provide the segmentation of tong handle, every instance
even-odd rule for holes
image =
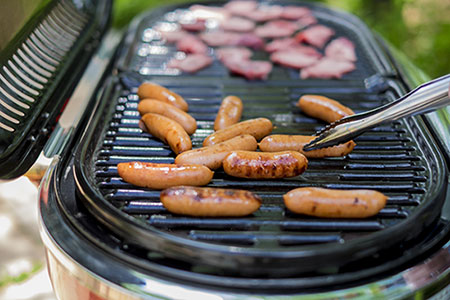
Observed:
[[[441,108],[450,104],[450,74],[446,75],[421,85],[407,94],[395,101],[379,108],[374,111],[368,119],[368,123],[374,123],[378,124],[393,121],[404,117],[409,116],[427,113]]]

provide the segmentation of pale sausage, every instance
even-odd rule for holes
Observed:
[[[191,116],[187,113],[176,107],[158,100],[149,99],[145,99],[140,101],[138,105],[138,110],[141,115],[148,113],[154,113],[162,115],[166,117],[175,121],[181,125],[190,136],[196,131],[197,127],[196,120]]]
[[[297,106],[301,108],[302,112],[312,117],[331,123],[340,119],[346,116],[353,115],[354,113],[351,109],[341,104],[337,101],[323,96],[315,95],[304,95],[298,100]]]
[[[175,160],[175,164],[197,164],[206,166],[211,169],[217,169],[221,167],[224,159],[231,151],[236,150],[247,150],[252,151],[256,150],[257,146],[257,141],[253,136],[249,135],[242,135],[233,138],[229,140],[216,144],[212,146],[204,147],[184,152],[178,155]]]
[[[219,130],[212,134],[207,137],[203,142],[203,146],[210,146],[224,141],[243,134],[249,134],[253,136],[258,140],[259,140],[272,132],[273,126],[271,121],[265,118],[257,118],[248,120],[234,124],[224,129]]]
[[[227,96],[222,102],[216,117],[214,125],[214,129],[215,131],[226,128],[240,121],[241,115],[242,115],[243,105],[241,99],[235,96]]]
[[[352,151],[356,144],[352,140],[345,143],[330,147],[315,150],[307,151],[303,151],[303,147],[317,137],[313,136],[293,135],[271,135],[266,137],[258,144],[261,151],[266,152],[276,152],[290,150],[297,151],[309,158],[336,157],[342,156],[346,155]]]
[[[184,165],[182,166],[174,164],[156,163],[132,162],[125,163],[119,163],[117,167],[119,175],[122,178],[127,182],[137,186],[155,189],[163,189],[174,186],[185,185],[201,186],[209,183],[213,176],[214,172],[204,166],[198,165]]]
[[[242,190],[223,189],[215,188],[205,188],[180,186],[181,187],[173,187],[162,191],[160,197],[161,201],[166,209],[171,212],[177,214],[201,217],[239,217],[251,214],[257,210],[261,204],[261,199],[256,195],[248,191]]]
[[[286,207],[291,211],[295,213],[327,218],[364,218],[372,216],[376,214],[386,205],[387,197],[382,193],[372,190],[339,190],[319,188],[297,188],[289,192],[283,196]]]
[[[139,87],[137,93],[141,100],[146,99],[153,99],[165,102],[170,104],[184,111],[188,111],[188,105],[186,101],[179,94],[175,93],[164,87],[155,83],[149,82],[143,82]]]
[[[189,136],[181,125],[175,121],[161,115],[150,113],[146,113],[142,118],[146,128],[149,133],[159,139],[168,144],[172,150],[177,154],[192,149],[192,144],[191,140]]]

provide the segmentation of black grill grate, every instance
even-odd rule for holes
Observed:
[[[316,271],[325,273],[352,261],[376,255],[377,251],[416,237],[422,229],[434,221],[440,210],[440,194],[442,186],[433,185],[430,180],[437,174],[431,166],[436,158],[426,156],[407,122],[399,121],[373,129],[355,140],[357,145],[352,153],[342,158],[310,159],[307,172],[295,178],[276,180],[245,180],[233,178],[218,170],[209,186],[245,189],[255,192],[264,200],[261,208],[251,216],[244,218],[195,218],[176,215],[167,212],[159,201],[159,192],[134,186],[125,182],[118,177],[116,165],[121,162],[135,161],[173,163],[175,155],[168,146],[139,129],[135,75],[122,74],[107,87],[102,105],[81,144],[75,168],[78,186],[88,207],[101,222],[123,237],[126,242],[162,252],[167,256],[197,264],[202,264],[237,270],[243,274],[270,274],[276,269],[279,275]],[[149,24],[154,24],[159,20],[154,17],[144,18],[132,35],[135,39],[127,56],[130,70],[139,71],[141,75],[158,74],[144,77],[161,84],[183,96],[189,104],[189,112],[197,121],[198,129],[192,137],[193,147],[200,147],[203,139],[211,133],[215,117],[221,101],[226,95],[238,95],[244,102],[243,120],[258,117],[266,117],[272,120],[275,126],[274,134],[312,134],[325,125],[302,114],[295,104],[299,96],[308,93],[320,94],[337,99],[359,113],[393,100],[398,94],[388,88],[387,80],[375,73],[377,62],[367,60],[377,52],[367,46],[367,41],[345,24],[334,21],[336,13],[319,7],[317,15],[321,18],[329,17],[327,24],[355,38],[359,59],[358,72],[344,76],[343,80],[300,80],[291,76],[291,70],[278,68],[266,82],[249,82],[241,78],[232,77],[218,62],[194,76],[172,73],[163,66],[173,53],[170,49],[159,54],[142,57],[142,43],[151,43],[153,39],[147,39]],[[375,189],[389,195],[388,205],[376,216],[364,220],[324,219],[295,215],[285,209],[281,196],[293,188],[315,186],[340,189]],[[142,72],[150,63],[155,73]],[[430,214],[422,213],[431,206],[434,211]],[[321,248],[313,247],[318,243],[327,245]],[[166,46],[157,41],[160,50]]]
[[[119,98],[103,143],[98,153],[95,175],[100,190],[106,199],[130,215],[146,221],[150,225],[190,239],[206,241],[210,243],[257,245],[271,243],[284,247],[314,243],[341,242],[394,225],[408,216],[421,201],[421,195],[425,193],[426,171],[421,162],[410,137],[400,122],[377,128],[357,139],[354,151],[345,158],[310,159],[308,170],[300,178],[279,180],[241,180],[230,177],[218,170],[209,186],[250,189],[263,198],[262,208],[249,218],[237,219],[233,218],[201,219],[173,215],[167,212],[159,201],[159,192],[133,186],[118,178],[116,163],[132,160],[173,163],[174,155],[168,146],[140,130],[137,124],[140,117],[137,111],[138,97],[132,92]],[[258,101],[252,90],[245,92],[245,86],[234,90],[231,86],[223,89],[219,86],[173,86],[165,84],[167,87],[183,95],[190,105],[190,112],[198,121],[199,129],[192,137],[194,147],[200,147],[204,138],[211,133],[214,119],[222,97],[226,94],[238,94],[243,100],[245,109],[243,119],[247,119],[262,116],[271,118],[277,128],[273,133],[290,134],[312,134],[323,125],[302,114],[292,103],[300,90],[284,88],[282,95],[278,94],[279,90],[261,87],[257,93],[265,95],[266,101]],[[283,193],[300,186],[318,186],[342,189],[363,188],[376,189],[390,196],[387,206],[374,218],[356,221],[344,220],[323,220],[302,216],[296,216],[285,210],[282,200]],[[348,101],[352,96],[344,92],[339,95],[337,91],[334,95],[357,112],[366,108],[367,98],[376,98],[370,102],[381,104],[385,99],[383,95],[372,94],[368,97],[359,96],[364,102],[357,103]],[[193,97],[201,98],[200,102]]]

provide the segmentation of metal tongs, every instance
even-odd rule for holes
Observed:
[[[427,113],[441,108],[450,104],[450,74],[444,76],[423,84],[395,101],[374,109],[370,111],[345,117],[328,125],[315,135],[319,136],[308,144],[304,146],[303,150],[308,151],[336,145],[344,143],[381,124],[391,122],[409,116]]]

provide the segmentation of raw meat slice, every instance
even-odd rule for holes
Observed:
[[[234,45],[248,47],[256,50],[263,49],[265,45],[265,43],[263,39],[252,33],[244,33],[246,34],[241,34],[237,40],[236,40]]]
[[[355,65],[353,62],[345,61],[339,61],[332,58],[329,58],[325,56],[318,63],[311,66],[305,68],[300,71],[300,76],[302,79],[311,78],[320,78],[324,79],[341,78],[343,74],[350,72],[355,70]]]
[[[209,6],[196,4],[197,5],[191,5],[189,9],[192,13],[192,17],[202,20],[215,19],[223,21],[229,18],[231,13],[224,8],[222,7]]]
[[[184,72],[193,73],[194,73],[212,64],[213,60],[212,58],[206,55],[202,54],[190,54],[185,57],[185,58],[180,60],[175,58],[170,61],[167,65],[167,67],[172,68],[176,68]]]
[[[247,12],[242,12],[241,15],[251,19],[257,22],[263,22],[271,20],[278,19],[281,15],[283,13],[283,9],[281,6],[277,5],[260,5],[257,10],[255,10]]]
[[[305,42],[319,48],[323,48],[323,47],[327,42],[335,33],[336,32],[332,29],[323,25],[315,25],[311,27],[310,27],[305,30],[304,30],[297,34],[295,38],[299,42]]]
[[[271,21],[261,26],[258,26],[255,30],[255,34],[263,38],[275,38],[286,37],[290,36],[299,29],[299,25],[293,22],[282,20],[274,20],[276,21]]]
[[[257,1],[232,1],[224,5],[224,8],[233,14],[237,15],[241,15],[256,10],[256,9],[258,5]]]
[[[181,39],[176,43],[177,50],[187,53],[207,54],[208,48],[205,43],[204,43],[197,37],[193,35],[189,34],[190,35],[187,35]]]
[[[288,67],[295,68],[299,68],[297,69],[303,68],[315,64],[320,58],[316,56],[303,53],[301,51],[297,51],[290,49],[284,51],[278,51],[272,54],[269,58],[274,62]]]
[[[344,37],[341,37],[334,40],[326,47],[325,51],[325,55],[328,57],[338,60],[356,61],[357,59],[355,52],[355,47],[353,43],[348,39]]]
[[[205,20],[197,19],[196,19],[192,21],[194,22],[179,22],[179,23],[183,29],[189,31],[193,32],[197,32],[202,31],[206,29]]]
[[[238,17],[231,17],[231,18],[227,20],[220,25],[221,29],[228,31],[243,32],[247,32],[251,31],[255,28],[255,24],[253,21],[246,19]]]
[[[322,54],[315,48],[311,46],[307,46],[303,44],[296,44],[284,50],[289,51],[293,51],[301,53],[305,55],[311,56],[319,58],[322,58]]]
[[[220,48],[216,50],[216,55],[220,61],[225,62],[223,61],[230,60],[248,60],[253,55],[252,51],[246,48],[242,47],[223,47],[225,48]]]
[[[208,45],[213,47],[220,46],[230,46],[237,45],[238,40],[241,38],[241,34],[232,32],[216,31],[214,32],[210,32],[202,33],[199,35],[202,40]]]
[[[240,60],[228,60],[224,62],[225,66],[232,72],[245,77],[250,80],[259,79],[267,79],[268,76],[272,69],[272,65],[270,62],[264,61]]]
[[[310,9],[306,7],[296,6],[285,6],[281,15],[281,17],[286,19],[293,20],[297,20],[304,17],[311,15],[311,11]]]
[[[300,26],[301,27],[305,27],[310,25],[317,24],[318,22],[316,18],[312,15],[308,15],[299,19],[297,22]]]
[[[173,31],[159,31],[161,35],[162,38],[166,40],[166,43],[172,44],[177,42],[185,37],[189,35],[186,31],[182,30],[177,30]]]
[[[276,39],[266,45],[265,50],[265,51],[269,52],[273,52],[277,51],[284,50],[290,47],[298,44],[296,40],[293,38],[283,38],[281,39]]]

